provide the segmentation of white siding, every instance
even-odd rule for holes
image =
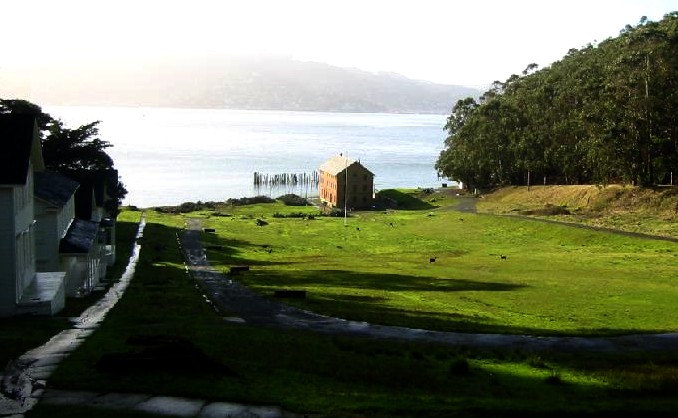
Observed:
[[[24,289],[28,287],[35,276],[35,238],[34,215],[33,176],[32,165],[30,165],[26,185],[14,188],[15,201],[19,199],[21,204],[15,203],[15,230],[17,278],[16,301],[20,300]]]
[[[0,264],[2,267],[0,270],[0,316],[5,316],[13,313],[16,300],[16,284],[17,280],[15,262],[16,264],[16,254],[14,246],[15,240],[14,211],[15,213],[14,196],[14,191],[12,187],[0,187]]]
[[[72,196],[67,203],[61,208],[57,208],[38,198],[35,202],[35,213],[37,221],[36,249],[37,255],[37,271],[42,272],[60,271],[59,248],[60,240],[65,236],[74,217],[74,201]]]
[[[16,261],[18,281],[16,289],[16,301],[20,300],[24,290],[29,286],[34,279],[36,271],[35,268],[35,235],[33,225],[29,225],[27,229],[15,237],[16,252]]]
[[[71,197],[63,208],[62,207],[58,215],[57,230],[59,234],[58,238],[60,239],[65,236],[75,216],[74,196]]]

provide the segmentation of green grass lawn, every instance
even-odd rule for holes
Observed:
[[[202,217],[204,226],[215,229],[217,233],[204,235],[209,261],[227,271],[231,265],[248,264],[252,270],[239,278],[254,289],[270,296],[275,289],[288,288],[308,290],[307,300],[293,302],[305,308],[339,317],[385,324],[453,331],[547,334],[604,335],[644,332],[664,332],[678,330],[678,288],[673,283],[678,277],[678,243],[640,239],[531,221],[442,210],[431,204],[418,205],[422,209],[353,213],[345,227],[343,218],[318,217],[313,220],[272,216],[303,210],[316,214],[315,208],[290,208],[278,203],[225,209],[229,216],[212,216],[208,213],[187,215]],[[269,225],[257,226],[255,219],[264,219]]]
[[[98,330],[58,368],[48,385],[62,389],[159,394],[267,405],[278,405],[287,411],[335,416],[540,416],[547,413],[586,415],[605,411],[632,417],[646,411],[670,415],[678,405],[678,357],[673,353],[621,353],[610,355],[551,353],[536,354],[513,348],[490,350],[329,335],[255,327],[224,321],[205,301],[183,267],[175,236],[184,223],[184,217],[149,213],[137,273],[128,290]],[[505,224],[492,218],[463,215],[468,231],[455,227],[456,233],[466,238],[451,239],[443,251],[438,247],[453,230],[444,225],[460,218],[458,213],[428,215],[424,213],[366,214],[349,220],[349,227],[343,227],[343,219],[281,219],[266,215],[267,226],[256,227],[255,220],[272,209],[283,214],[301,210],[276,206],[257,206],[233,209],[231,218],[202,215],[218,232],[205,239],[213,245],[222,245],[222,262],[250,263],[254,268],[250,283],[263,282],[267,270],[284,283],[258,284],[262,291],[278,286],[311,287],[311,294],[320,293],[322,279],[310,273],[337,271],[318,305],[347,312],[351,302],[360,316],[370,312],[395,322],[400,314],[406,321],[461,324],[462,320],[448,313],[439,316],[436,310],[450,309],[427,302],[441,293],[465,294],[470,304],[480,311],[476,298],[490,307],[505,295],[530,289],[528,279],[505,282],[516,272],[527,273],[515,259],[535,259],[536,255],[523,254],[518,245],[505,249],[498,239],[492,249],[484,250],[477,236],[485,225],[487,235],[536,246],[532,223]],[[585,241],[589,251],[571,243],[569,250],[594,254],[635,245],[643,249],[646,242],[594,234]],[[97,409],[40,405],[28,416],[96,416]],[[571,230],[539,229],[545,243],[570,236]],[[395,268],[389,274],[361,259],[363,255],[387,261]],[[479,272],[475,277],[446,277],[455,271],[453,260],[468,274]],[[396,251],[399,242],[412,242],[412,251]],[[325,253],[334,244],[334,254],[344,254],[333,262]],[[378,238],[378,229],[393,233],[388,240]],[[437,248],[437,263],[429,263],[428,253]],[[521,327],[506,321],[499,329],[514,330]],[[469,315],[468,321],[484,330],[485,324]],[[313,229],[325,233],[327,244],[314,236]],[[470,255],[485,254],[481,267]],[[542,280],[566,280],[541,273]],[[508,261],[498,261],[499,250],[509,256]],[[357,267],[340,267],[338,259]],[[283,238],[297,236],[306,231],[303,239]],[[432,274],[434,267],[447,273]],[[361,240],[375,244],[360,246]],[[662,285],[659,279],[649,288]],[[628,327],[613,325],[617,331]],[[339,275],[351,270],[356,274]]]

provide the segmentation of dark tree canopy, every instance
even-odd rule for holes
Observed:
[[[104,150],[112,145],[98,138],[98,121],[87,124],[75,129],[65,129],[61,121],[54,121],[49,128],[49,133],[42,142],[45,164],[47,168],[57,171],[81,169],[109,169],[113,167],[113,160]]]
[[[97,127],[99,120],[73,129],[65,128],[60,120],[52,118],[49,114],[43,112],[39,106],[24,100],[6,100],[0,99],[0,113],[7,113],[30,114],[35,116],[41,136],[41,142],[45,164],[48,169],[66,174],[70,170],[105,170],[114,168],[114,160],[104,151],[112,145],[98,138],[99,131]],[[114,197],[119,202],[123,199],[127,192],[123,184],[119,182],[112,192]]]
[[[549,67],[538,70],[537,64],[529,64],[521,76],[513,75],[505,83],[497,82],[476,102],[472,99],[458,100],[447,123],[448,138],[435,166],[440,173],[474,187],[531,183],[570,184],[623,182],[644,185],[667,183],[673,173],[678,173],[678,12],[672,12],[659,22],[651,22],[644,17],[636,27],[627,25],[617,37],[579,49],[571,49],[566,56]]]

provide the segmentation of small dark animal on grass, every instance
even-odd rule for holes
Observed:
[[[507,260],[507,256],[505,255],[500,255],[500,260]]]
[[[358,228],[357,226],[356,229],[359,233],[360,229],[359,226]]]
[[[394,225],[392,222],[388,224],[391,225],[389,226],[394,227]]]
[[[437,257],[431,257],[429,260],[430,263],[434,263],[436,261]]]

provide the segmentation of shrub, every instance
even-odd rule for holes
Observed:
[[[303,213],[301,212],[295,212],[287,214],[283,214],[276,211],[273,215],[274,218],[298,218],[303,219],[314,220],[315,219],[315,215]]]
[[[195,211],[201,211],[206,209],[210,209],[214,210],[218,205],[218,203],[210,201],[208,202],[203,202],[200,201],[196,202],[184,202],[177,206],[163,206],[155,207],[154,209],[156,212],[173,214],[180,213],[187,213]]]
[[[231,205],[238,206],[249,205],[253,204],[266,203],[274,203],[276,200],[266,196],[261,195],[253,197],[245,197],[238,199],[234,198],[230,198],[225,202]]]
[[[282,201],[285,205],[290,206],[309,206],[311,205],[308,200],[299,196],[295,194],[288,194],[280,196],[276,200]]]

